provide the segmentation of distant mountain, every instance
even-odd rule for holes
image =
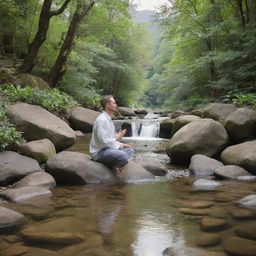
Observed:
[[[157,14],[155,11],[147,10],[137,11],[133,6],[130,10],[130,13],[132,17],[134,22],[137,23],[145,24],[145,27],[151,35],[153,40],[154,41],[159,39],[161,33],[157,22]]]

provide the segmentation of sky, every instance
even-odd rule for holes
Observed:
[[[134,2],[138,5],[137,8],[138,11],[143,10],[155,10],[157,6],[158,7],[161,4],[166,3],[166,0],[134,0]]]

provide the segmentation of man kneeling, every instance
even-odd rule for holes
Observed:
[[[125,129],[120,131],[116,134],[114,124],[111,118],[111,114],[112,114],[116,111],[117,107],[116,101],[112,95],[108,95],[101,98],[101,103],[103,111],[96,119],[93,128],[92,137],[90,143],[90,151],[93,160],[105,164],[114,169],[114,170],[119,178],[128,162],[128,159],[133,156],[134,150],[131,144],[125,144],[120,142],[120,141],[126,133]]]

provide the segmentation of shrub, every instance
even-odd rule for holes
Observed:
[[[0,100],[1,98],[0,107],[0,151],[7,150],[15,150],[19,144],[21,140],[21,137],[22,133],[16,130],[15,126],[8,121],[8,119],[5,114],[5,108],[7,101],[3,100],[0,93]]]
[[[16,87],[10,84],[6,84],[4,87],[4,92],[7,97],[13,102],[17,101],[21,101],[26,102],[32,104],[39,105],[62,118],[66,118],[70,109],[75,106],[80,105],[75,101],[74,101],[72,97],[63,92],[62,92],[55,88],[54,89],[48,88],[50,89],[41,90],[37,88],[26,87],[22,87],[18,86]]]
[[[228,100],[230,102],[239,107],[249,107],[255,109],[256,109],[256,93],[244,93],[240,91],[230,91],[226,96],[226,97]]]

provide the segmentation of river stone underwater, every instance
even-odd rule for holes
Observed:
[[[250,248],[243,248],[248,245],[243,243],[244,239],[235,241],[238,248],[234,254],[226,254],[224,247],[230,252],[229,246],[224,241],[231,237],[237,237],[237,230],[247,226],[256,227],[255,210],[240,208],[235,203],[243,197],[256,192],[256,183],[249,183],[229,181],[220,181],[224,185],[214,190],[203,191],[194,189],[192,184],[196,177],[189,177],[187,170],[169,166],[168,179],[158,179],[154,182],[124,185],[114,185],[57,186],[53,191],[51,198],[45,197],[14,204],[6,202],[6,207],[22,213],[27,217],[28,221],[20,230],[11,231],[7,234],[1,234],[0,255],[6,256],[21,255],[36,255],[91,256],[95,255],[102,256],[148,256],[175,255],[179,256],[190,255],[200,256],[243,255],[254,255],[255,245]],[[77,143],[70,150],[88,153],[89,134],[84,137],[78,137]],[[138,152],[135,157],[166,160],[165,154],[142,153]],[[215,224],[208,219],[215,220]],[[249,239],[256,239],[255,235]],[[47,252],[41,249],[52,250]],[[240,250],[240,254],[236,253]]]

